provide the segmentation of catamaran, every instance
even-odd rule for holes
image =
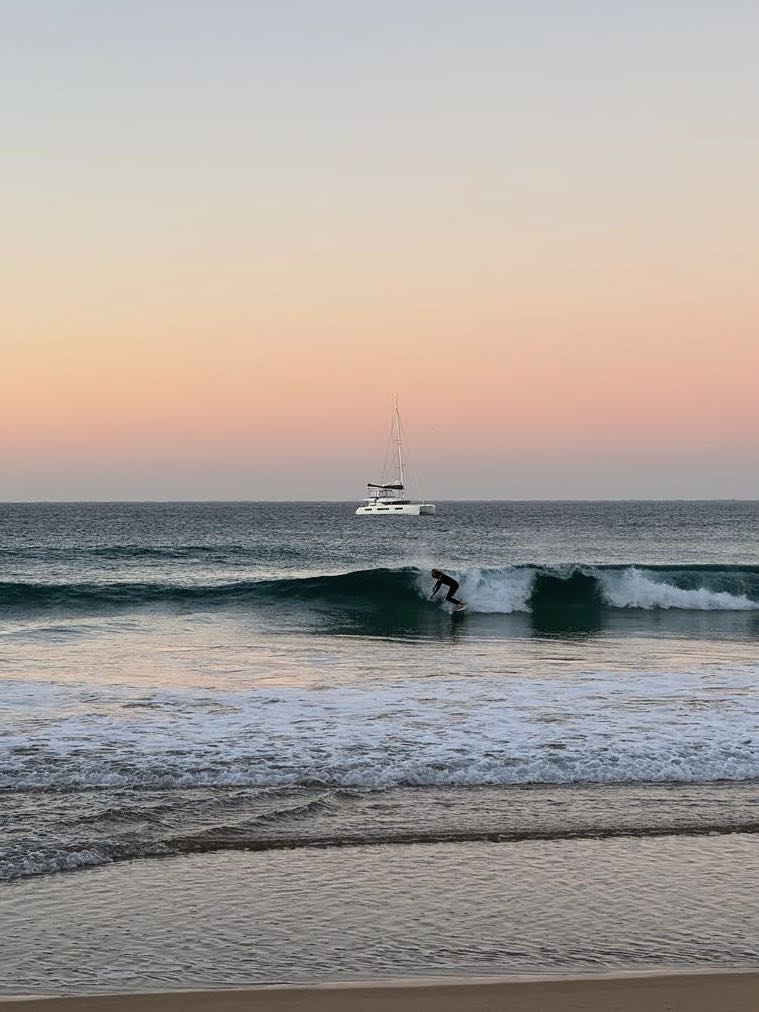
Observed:
[[[422,501],[413,501],[406,497],[405,471],[403,433],[398,407],[397,398],[395,397],[392,427],[381,482],[368,482],[369,494],[356,510],[354,515],[428,515],[437,512],[434,504]],[[390,457],[394,457],[394,473],[388,481],[384,480],[387,474]]]

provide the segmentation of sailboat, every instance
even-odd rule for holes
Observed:
[[[369,494],[355,511],[355,515],[428,515],[436,513],[436,505],[421,501],[413,501],[406,497],[403,433],[396,396],[394,400],[394,411],[390,438],[381,482],[368,482]],[[394,473],[390,480],[385,481],[390,456],[394,457]]]

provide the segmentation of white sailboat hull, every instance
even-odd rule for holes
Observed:
[[[367,482],[367,487],[370,491],[355,511],[355,516],[415,516],[435,514],[436,508],[434,504],[421,501],[413,501],[407,496],[404,471],[403,434],[398,408],[397,399],[395,397],[393,423],[381,481]],[[395,476],[387,477],[387,467],[391,446],[395,448]],[[421,499],[422,493],[417,489],[415,494]]]
[[[376,515],[380,516],[397,515],[415,516],[435,514],[436,510],[435,505],[430,503],[406,503],[398,504],[390,502],[386,503],[369,503],[360,506],[355,510],[355,515]]]

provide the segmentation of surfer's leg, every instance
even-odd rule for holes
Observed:
[[[449,588],[446,598],[446,601],[458,605],[463,603],[453,596],[455,591],[458,590],[458,583],[454,586]]]

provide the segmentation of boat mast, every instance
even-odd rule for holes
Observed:
[[[404,466],[402,448],[401,431],[397,395],[394,396],[395,430],[395,437],[397,458],[398,478],[398,482],[403,490],[404,484]]]

